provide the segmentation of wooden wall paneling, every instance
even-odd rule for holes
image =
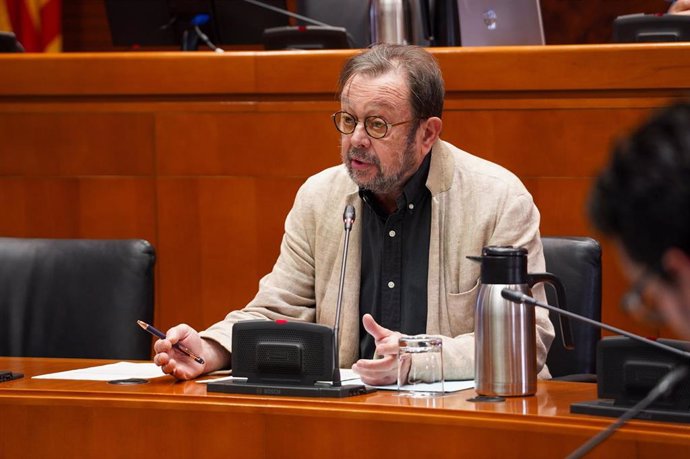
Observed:
[[[107,95],[119,97],[111,101],[120,101],[123,96],[134,95],[146,96],[153,101],[161,101],[160,95],[183,97],[191,103],[211,94],[217,97],[224,94],[245,94],[255,92],[254,53],[235,52],[231,56],[209,52],[188,53],[176,52],[162,53],[148,52],[144,53],[113,53],[45,54],[10,56],[0,55],[0,63],[5,73],[0,91],[0,96],[61,95],[70,97],[96,95],[102,102]],[[61,72],[54,72],[58,66]]]
[[[283,51],[264,52],[257,55],[256,60],[257,82],[257,90],[262,92],[275,93],[285,92],[286,86],[290,88],[289,92],[295,94],[305,93],[310,94],[317,93],[321,99],[329,101],[336,101],[337,82],[340,71],[345,60],[356,52],[352,50],[329,50],[327,51],[315,51],[294,53]]]
[[[247,111],[231,111],[219,113],[189,112],[164,113],[157,117],[157,131],[158,168],[161,175],[187,175],[278,176],[295,176],[306,177],[322,169],[339,163],[339,137],[330,118],[330,111],[294,111],[292,105],[270,111],[266,110],[256,111],[249,105]]]
[[[243,307],[254,295],[258,286],[258,279],[269,272],[277,256],[283,230],[283,223],[302,179],[263,179],[224,176],[220,177],[189,177],[161,178],[158,183],[159,207],[158,221],[159,271],[159,301],[165,306],[156,319],[165,328],[184,321],[202,329],[223,318],[229,311]]]
[[[114,177],[92,177],[79,179],[79,237],[104,238],[145,238],[155,246],[157,242],[156,208],[157,202],[155,191],[155,180],[151,177],[139,177],[118,176]]]
[[[576,98],[581,96],[573,91],[589,91],[605,90],[609,93],[600,93],[600,97],[616,98],[637,97],[626,89],[638,94],[642,91],[679,88],[686,88],[687,61],[678,58],[678,50],[687,45],[680,43],[657,44],[659,45],[638,44],[587,46],[535,46],[442,48],[432,50],[442,68],[447,93],[451,96],[454,92],[475,91],[478,98],[491,98],[518,94],[524,95],[530,91],[554,91],[552,98]],[[643,56],[647,60],[640,66]]]
[[[35,111],[28,112],[0,111],[0,138],[2,142],[0,148],[0,175],[50,175],[54,176],[95,175],[151,175],[153,171],[153,117],[140,113],[94,113],[89,110],[80,110],[79,106],[64,104],[59,108],[52,105],[43,105]]]
[[[68,178],[56,177],[0,177],[0,206],[3,210],[3,217],[0,221],[0,235],[21,237],[98,238],[145,238],[156,244],[155,201],[153,180],[149,178],[111,177]]]
[[[0,206],[3,210],[3,215],[0,219],[0,235],[22,237],[75,237],[79,232],[79,212],[78,205],[79,185],[78,180],[69,178],[39,178],[17,177],[0,177]]]
[[[470,110],[445,110],[443,137],[474,154],[502,165],[522,177],[534,177],[591,176],[603,166],[613,138],[633,127],[648,110],[621,110],[616,108],[608,109],[604,105],[599,109],[522,108],[518,100],[507,102],[503,108],[492,107],[484,110],[477,108]]]

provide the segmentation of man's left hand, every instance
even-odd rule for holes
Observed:
[[[375,340],[376,348],[374,359],[360,359],[353,365],[352,369],[359,375],[361,380],[366,384],[371,385],[388,385],[397,383],[397,370],[398,366],[397,359],[399,346],[398,341],[401,333],[392,331],[378,324],[370,314],[365,314],[362,319],[363,325],[365,329]]]

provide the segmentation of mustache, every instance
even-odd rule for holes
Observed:
[[[348,150],[347,157],[348,160],[356,160],[362,162],[373,164],[380,167],[380,162],[378,156],[363,149],[353,147]]]

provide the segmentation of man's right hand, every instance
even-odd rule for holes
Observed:
[[[228,366],[230,361],[230,353],[214,341],[202,339],[196,330],[186,324],[180,324],[168,330],[165,339],[160,339],[154,343],[155,354],[153,361],[156,365],[160,366],[164,373],[169,374],[178,379],[187,380],[195,378],[203,374]],[[200,364],[173,346],[176,342],[182,344],[205,360],[205,364]]]
[[[673,14],[681,14],[690,15],[690,0],[678,0],[673,2],[669,8],[668,13]]]

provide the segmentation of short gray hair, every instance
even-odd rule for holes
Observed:
[[[432,117],[441,117],[442,113],[445,93],[443,80],[440,68],[435,58],[423,48],[416,46],[385,44],[376,44],[363,52],[348,59],[344,65],[338,81],[338,97],[340,98],[347,83],[356,75],[365,75],[371,77],[379,76],[398,69],[403,70],[407,77],[408,86],[410,91],[410,102],[413,116],[420,119]]]

